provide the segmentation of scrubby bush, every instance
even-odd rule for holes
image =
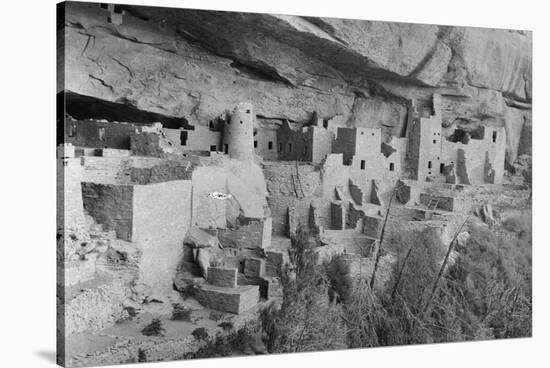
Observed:
[[[343,258],[337,257],[322,265],[318,264],[315,249],[317,240],[300,226],[290,248],[290,264],[285,266],[281,275],[283,298],[281,306],[273,305],[261,312],[260,320],[267,348],[270,353],[324,350],[345,347],[367,347],[531,336],[531,229],[530,218],[508,217],[502,227],[517,236],[502,236],[482,225],[469,225],[470,236],[465,244],[455,244],[450,260],[442,271],[442,262],[449,246],[443,243],[437,229],[397,232],[385,242],[384,249],[397,257],[388,286],[385,290],[372,290],[367,281],[352,280]]]
[[[192,333],[193,336],[198,340],[207,340],[209,337],[209,335],[206,329],[202,327],[195,329]]]
[[[530,237],[532,230],[532,217],[530,211],[527,211],[519,213],[510,216],[504,220],[502,225],[506,230],[515,234],[520,238],[525,238],[527,234]]]
[[[140,362],[147,362],[147,356],[145,350],[144,350],[140,348],[138,350],[138,357],[137,361]]]
[[[303,227],[299,227],[296,236],[293,240],[290,252],[290,264],[284,267],[281,277],[281,282],[283,289],[283,299],[280,308],[273,305],[262,311],[260,319],[265,336],[264,341],[269,352],[274,353],[324,350],[341,348],[345,347],[345,329],[340,314],[340,307],[328,301],[328,293],[330,286],[330,282],[323,271],[323,267],[317,263],[315,248],[318,244]]]
[[[172,315],[171,319],[176,321],[180,321],[191,322],[191,316],[193,311],[179,303],[174,303],[173,306]]]
[[[232,323],[228,321],[225,321],[218,324],[218,327],[220,327],[225,331],[229,331],[233,329],[234,328],[233,323]]]
[[[236,355],[246,355],[262,353],[265,349],[262,345],[261,341],[259,341],[254,337],[257,333],[258,326],[256,325],[249,324],[229,334],[218,334],[215,338],[207,340],[207,343],[196,352],[185,355],[186,359],[192,358],[221,357]]]
[[[419,233],[402,233],[392,239],[394,250],[399,257],[394,267],[391,291],[395,288],[399,275],[400,281],[393,296],[389,290],[375,292],[365,284],[357,285],[344,309],[343,317],[346,322],[348,347],[381,346],[527,336],[531,335],[531,270],[530,244],[518,242],[512,239],[500,237],[485,227],[470,227],[471,235],[466,245],[456,247],[454,255],[438,284],[433,299],[429,299],[434,281],[439,271],[444,250],[448,245],[442,243],[436,233],[430,230]],[[412,246],[412,251],[406,256]]]
[[[529,243],[519,243],[512,239],[500,237],[483,227],[473,227],[471,231],[471,235],[466,245],[460,251],[459,256],[454,264],[450,267],[449,277],[452,282],[448,286],[448,292],[452,295],[460,296],[462,303],[465,307],[461,317],[472,325],[486,330],[490,337],[497,338],[531,336],[531,252]]]
[[[353,290],[353,281],[350,275],[350,268],[341,255],[337,255],[324,265],[324,271],[326,274],[330,284],[329,293],[329,300],[332,301],[347,303]]]
[[[420,232],[416,231],[406,231],[398,233],[390,240],[397,256],[397,261],[393,269],[392,275],[392,279],[390,283],[391,291],[395,288],[395,294],[398,294],[414,312],[421,308],[426,295],[429,291],[435,277],[439,271],[440,265],[445,253],[445,248],[436,229],[432,228],[428,228]]]
[[[165,332],[166,332],[164,327],[163,327],[162,323],[159,319],[155,318],[156,319],[153,319],[151,323],[144,328],[141,332],[143,335],[148,336],[153,336],[160,337],[164,336]]]

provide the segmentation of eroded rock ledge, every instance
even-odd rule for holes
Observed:
[[[412,98],[423,105],[435,91],[443,96],[443,123],[450,133],[455,125],[504,125],[507,131],[507,161],[513,163],[518,153],[531,152],[530,143],[522,139],[522,130],[531,128],[531,59],[532,37],[530,32],[414,24],[404,24],[338,19],[129,6],[118,6],[116,14],[95,4],[68,3],[64,21],[59,31],[64,32],[66,77],[64,88],[75,93],[131,106],[141,110],[187,120],[192,124],[204,124],[223,113],[226,107],[245,100],[254,103],[258,117],[302,122],[309,120],[314,112],[325,119],[340,115],[344,125],[365,127],[384,126],[393,135],[400,134],[407,115],[406,102]]]

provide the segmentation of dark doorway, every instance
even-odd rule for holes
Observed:
[[[186,144],[188,136],[188,132],[186,131],[181,131],[180,136],[180,143],[182,146],[186,146]]]

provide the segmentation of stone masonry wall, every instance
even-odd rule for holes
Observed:
[[[219,229],[217,233],[220,242],[224,247],[235,248],[265,248],[270,245],[271,235],[271,225],[270,227],[271,218],[266,219],[250,219],[245,223],[239,224],[237,228],[233,229]]]
[[[128,185],[104,184],[99,184],[87,182],[82,182],[82,193],[84,210],[99,224],[102,224],[105,231],[115,230],[118,238],[125,240],[132,240],[133,236],[133,204],[134,202],[133,197],[134,191],[132,186]]]
[[[274,162],[270,163],[264,163],[264,173],[269,195],[268,200],[273,222],[273,234],[286,234],[288,231],[288,207],[294,207],[299,218],[303,219],[304,225],[307,225],[307,220],[309,215],[311,202],[320,194],[321,186],[321,182],[320,171],[313,165],[296,165],[293,163]],[[326,202],[326,211],[329,215],[327,221],[330,219],[330,202]],[[328,228],[330,223],[322,224]]]
[[[130,150],[130,136],[135,133],[138,127],[133,124],[127,123],[114,123],[105,121],[93,120],[75,120],[67,118],[64,125],[64,142],[71,143],[75,146],[101,148],[110,148]]]
[[[182,244],[191,222],[191,180],[184,181],[180,180],[154,184],[134,186],[133,210],[133,239],[143,252],[140,264],[141,282],[160,293],[171,290],[173,279],[176,274],[176,269],[183,254]]]

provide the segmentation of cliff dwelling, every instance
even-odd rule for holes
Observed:
[[[65,2],[59,34],[64,40],[68,77],[58,97],[57,173],[58,177],[58,263],[62,268],[58,300],[63,310],[60,350],[64,365],[79,366],[128,362],[140,355],[150,361],[196,357],[207,342],[202,336],[226,336],[260,317],[262,311],[279,307],[289,292],[288,280],[299,276],[299,244],[310,250],[316,267],[328,267],[336,258],[346,269],[355,290],[364,288],[388,297],[407,293],[400,280],[412,271],[404,266],[410,257],[409,242],[400,240],[406,233],[415,238],[427,236],[440,247],[432,252],[459,257],[454,244],[463,246],[478,227],[491,232],[530,204],[530,113],[524,86],[508,85],[488,96],[489,89],[441,81],[455,52],[442,47],[436,60],[425,54],[431,78],[418,65],[405,75],[393,65],[373,67],[368,55],[362,57],[334,35],[339,26],[302,17],[260,20],[253,14],[221,13],[180,9]],[[253,25],[268,36],[273,26],[292,37],[265,36],[266,50],[246,51],[236,45],[260,42],[246,27]],[[325,308],[342,308],[344,296],[329,285]],[[314,32],[310,36],[315,45],[308,47],[298,22],[325,34],[322,42]],[[77,343],[77,336],[97,339],[102,347],[90,352]],[[522,109],[503,102],[505,113],[488,104],[496,98],[522,101]],[[484,30],[449,27],[466,41]],[[429,311],[439,294],[426,292],[418,304]],[[508,36],[530,45],[530,38],[514,33],[490,33],[497,41]],[[429,25],[413,25],[414,30],[428,39],[436,37]],[[369,75],[359,87],[352,63]],[[149,341],[150,326],[163,326],[164,333]],[[334,61],[318,51],[321,45],[342,59]],[[448,261],[439,254],[431,269]],[[529,68],[520,54],[516,66]],[[115,337],[125,344],[114,345],[109,336]],[[405,42],[412,41],[397,27]],[[452,45],[460,51],[469,45]],[[144,61],[131,55],[143,54]],[[217,32],[227,26],[231,32]]]

